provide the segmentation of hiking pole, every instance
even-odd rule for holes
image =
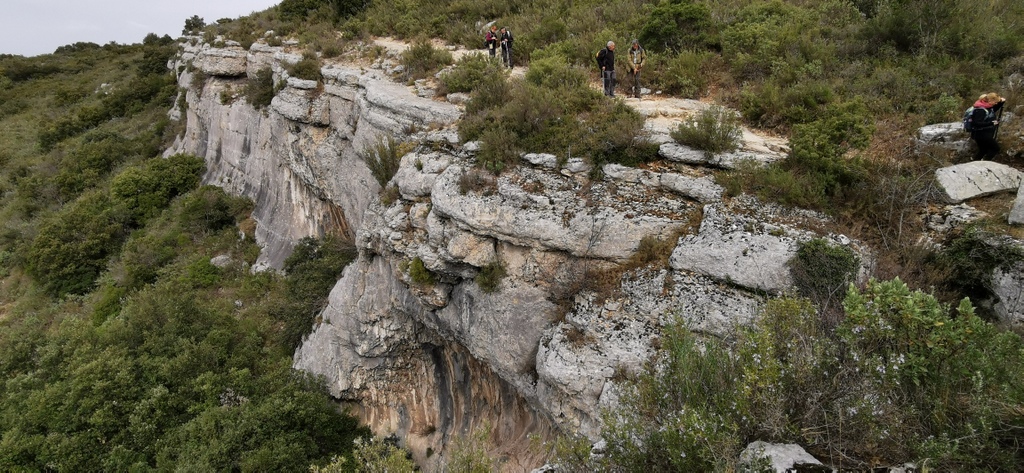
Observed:
[[[993,139],[997,139],[999,130],[1001,125],[1001,118],[1005,107],[1005,103],[1004,106],[1000,107],[999,111],[995,120],[997,122],[995,130],[993,134]]]

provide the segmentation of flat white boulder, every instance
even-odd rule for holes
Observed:
[[[803,471],[797,470],[797,466],[807,466],[811,465],[824,466],[821,462],[808,453],[801,446],[794,444],[776,444],[759,441],[755,441],[748,445],[740,455],[740,464],[748,465],[758,458],[769,458],[773,472],[784,473],[791,471]]]
[[[969,199],[1019,189],[1022,178],[1021,172],[1009,166],[991,161],[975,161],[942,168],[936,170],[936,181],[946,200],[951,203],[959,203]]]
[[[203,49],[199,51],[193,65],[206,74],[216,76],[226,76],[233,77],[245,75],[247,70],[247,52],[243,49],[239,47],[234,47],[230,48],[215,48]]]

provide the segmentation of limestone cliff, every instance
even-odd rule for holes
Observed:
[[[257,43],[248,50],[187,44],[173,66],[186,93],[186,131],[169,152],[191,152],[206,158],[209,169],[204,181],[253,198],[263,267],[278,267],[299,238],[338,230],[355,237],[360,259],[346,268],[314,330],[295,354],[294,367],[325,376],[332,395],[350,404],[378,434],[396,433],[428,470],[441,464],[450,439],[488,423],[507,470],[522,471],[537,465],[544,453],[527,450],[529,433],[548,438],[558,430],[598,437],[601,408],[616,403],[615,381],[625,373],[638,370],[654,350],[662,325],[681,317],[702,333],[723,336],[755,315],[766,294],[781,292],[790,286],[787,264],[800,242],[819,235],[807,229],[820,227],[821,216],[763,206],[750,199],[724,199],[707,166],[728,166],[742,157],[768,162],[782,155],[753,134],[738,155],[709,160],[671,143],[661,146],[666,163],[645,170],[608,165],[595,174],[583,161],[570,160],[562,167],[555,156],[530,154],[517,166],[497,177],[474,170],[475,143],[460,143],[454,127],[462,111],[451,103],[421,97],[411,88],[392,82],[382,70],[341,63],[324,65],[322,83],[287,78],[284,65],[299,59],[285,50]],[[380,133],[416,143],[393,180],[399,196],[387,204],[358,153]],[[266,110],[257,110],[241,99],[227,101],[261,67],[270,67],[285,85]],[[633,256],[642,243],[669,242],[662,266],[637,264]],[[505,273],[492,291],[486,280],[498,267]],[[421,264],[430,273],[413,277],[409,268]],[[195,70],[209,78],[193,82]],[[648,122],[665,121],[660,112]],[[663,132],[655,140],[669,141]]]

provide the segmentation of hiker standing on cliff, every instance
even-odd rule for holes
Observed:
[[[641,98],[640,73],[642,68],[645,64],[646,58],[645,50],[640,46],[637,39],[633,39],[631,46],[628,52],[629,65],[633,80],[633,91],[636,98]]]
[[[485,37],[485,44],[491,58],[495,58],[498,44],[499,40],[499,35],[496,24],[491,26]]]
[[[502,54],[502,59],[505,65],[510,68],[513,68],[512,59],[513,36],[507,28],[503,27],[500,30],[500,43]]]
[[[975,160],[992,160],[1000,151],[1000,146],[996,138],[1002,110],[1005,100],[996,93],[992,92],[980,96],[975,103],[970,118],[971,124],[971,137],[976,143],[978,147],[978,153]]]
[[[615,79],[615,70],[614,72],[615,62],[614,56],[615,44],[613,41],[608,41],[606,48],[602,49],[597,55],[597,62],[601,71],[604,88],[604,95],[614,97]]]

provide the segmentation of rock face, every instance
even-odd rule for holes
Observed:
[[[1008,223],[1015,225],[1024,224],[1024,184],[1018,188],[1017,195],[1008,218]]]
[[[969,199],[1006,191],[1016,191],[1020,187],[1022,176],[1021,172],[1007,165],[989,161],[975,161],[942,168],[936,170],[936,181],[946,200],[951,203],[959,203]]]
[[[544,463],[527,452],[528,433],[547,438],[566,429],[598,439],[601,407],[617,404],[617,379],[643,368],[664,325],[681,320],[707,336],[724,336],[755,317],[767,293],[784,291],[790,283],[786,262],[822,222],[817,215],[754,210],[752,199],[723,199],[723,190],[705,168],[670,163],[646,170],[607,164],[597,173],[578,157],[563,163],[555,155],[531,154],[499,176],[473,169],[477,143],[460,143],[453,125],[462,113],[455,105],[419,97],[414,89],[390,81],[380,70],[331,63],[322,68],[323,81],[316,83],[288,78],[284,66],[299,59],[292,52],[255,43],[240,62],[207,79],[202,88],[187,91],[186,131],[166,153],[191,152],[207,159],[206,182],[254,199],[261,268],[278,268],[298,238],[340,231],[353,237],[360,254],[333,288],[326,308],[294,357],[294,367],[324,376],[332,395],[349,404],[377,434],[396,434],[428,471],[438,468],[453,437],[490,423],[497,453],[516,460],[520,471]],[[391,182],[398,194],[382,203],[379,186],[358,154],[384,135],[412,142]],[[220,93],[267,68],[287,84],[266,108],[259,111],[242,100],[221,104]],[[185,61],[229,56],[201,45],[184,47],[178,61],[171,64],[184,88],[193,82]],[[671,263],[643,264],[636,256],[659,243],[665,248],[649,259]]]
[[[371,198],[380,189],[357,154],[380,136],[406,137],[413,124],[435,123],[443,125],[454,122],[460,115],[454,106],[417,97],[407,89],[389,81],[376,72],[338,66],[324,69],[324,83],[287,79],[287,86],[274,98],[268,111],[257,110],[242,100],[222,105],[220,91],[239,85],[217,77],[208,78],[201,90],[187,90],[186,130],[167,153],[193,153],[206,159],[208,169],[203,181],[255,200],[256,240],[266,248],[256,266],[263,268],[279,268],[299,238],[339,231],[353,237]],[[248,55],[236,48],[221,49],[198,46],[185,46],[177,63],[172,64],[181,87],[190,88],[192,73],[184,65],[192,56],[198,61],[229,56],[241,62],[240,75],[246,74],[246,57],[275,72],[275,82],[283,78],[284,66],[297,57],[255,42]]]
[[[1024,264],[1018,262],[1014,267],[1007,269],[996,269],[992,279],[992,286],[993,294],[999,299],[992,308],[1002,322],[1016,329],[1024,328]]]

